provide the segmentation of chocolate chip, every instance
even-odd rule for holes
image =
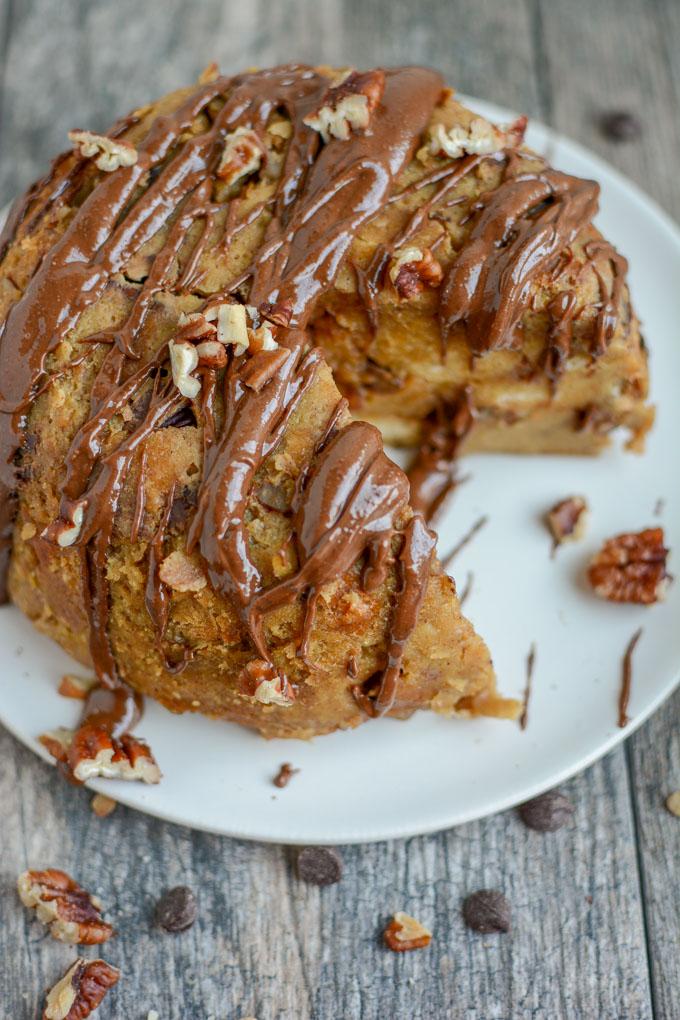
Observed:
[[[185,886],[178,886],[166,891],[158,902],[155,911],[155,919],[157,924],[168,932],[181,932],[191,927],[197,919],[197,902],[194,894],[191,889]]]
[[[559,830],[571,820],[574,812],[573,806],[566,796],[555,790],[552,790],[528,801],[520,806],[518,810],[521,819],[527,827],[540,832],[551,832]]]
[[[336,883],[341,879],[343,870],[342,859],[335,850],[325,847],[306,847],[298,852],[297,861],[297,872],[300,879],[315,885],[324,886]]]
[[[509,901],[501,891],[484,889],[471,894],[465,899],[462,909],[464,921],[469,928],[484,934],[509,932],[511,925],[511,914]]]
[[[599,123],[603,135],[613,141],[620,142],[636,140],[642,134],[642,125],[637,116],[629,111],[623,110],[611,110],[601,115]]]

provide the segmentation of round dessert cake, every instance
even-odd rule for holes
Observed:
[[[119,740],[137,716],[137,694],[149,694],[174,711],[196,711],[251,726],[266,736],[308,737],[386,714],[405,717],[418,708],[515,716],[519,706],[497,696],[489,651],[462,615],[454,584],[437,563],[428,519],[451,485],[453,459],[462,450],[596,453],[620,425],[638,450],[654,416],[647,403],[647,359],[625,281],[626,263],[594,228],[598,186],[556,171],[522,145],[524,121],[498,128],[460,106],[437,73],[420,67],[358,72],[288,66],[223,78],[210,67],[196,84],[133,112],[104,135],[73,130],[72,146],[14,208],[2,237],[0,368],[2,537],[9,596],[42,630],[95,671],[99,685],[85,706],[84,723]],[[384,454],[382,439],[421,446],[410,479]]]

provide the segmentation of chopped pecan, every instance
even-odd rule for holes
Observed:
[[[129,143],[121,139],[112,139],[106,136],[82,130],[73,130],[68,132],[69,139],[85,158],[94,158],[95,165],[102,171],[110,172],[122,167],[129,167],[136,163],[138,157],[136,149]]]
[[[591,560],[588,571],[589,582],[597,595],[610,601],[644,604],[652,604],[663,598],[669,579],[666,569],[667,550],[664,545],[664,533],[662,528],[649,528],[637,533],[624,533],[607,540],[598,554]]]
[[[467,154],[491,154],[506,148],[518,147],[522,143],[527,123],[527,117],[520,117],[511,124],[503,127],[498,127],[480,117],[475,117],[468,126],[455,125],[447,129],[441,122],[433,126],[430,132],[429,152],[433,155],[440,155],[455,159]]]
[[[111,798],[103,794],[96,794],[92,799],[90,805],[91,809],[96,816],[102,818],[107,817],[114,812],[117,807],[117,802]]]
[[[105,943],[114,933],[112,926],[102,920],[102,905],[99,899],[89,893],[63,871],[55,868],[42,871],[26,871],[20,875],[17,884],[18,894],[23,904],[30,909],[35,909],[38,919],[48,927],[53,938],[64,943],[91,945]]]
[[[431,943],[432,933],[414,918],[402,912],[396,912],[384,932],[384,939],[387,946],[396,953],[426,947]]]
[[[243,178],[259,170],[266,157],[266,151],[256,132],[251,129],[240,126],[226,136],[224,148],[220,162],[217,169],[217,177],[230,187]]]
[[[162,562],[159,569],[159,576],[160,580],[174,590],[180,592],[197,592],[206,587],[207,581],[203,572],[182,550],[175,550],[166,557]]]
[[[443,279],[443,271],[441,265],[434,257],[428,248],[407,247],[398,252],[392,260],[389,271],[389,277],[399,297],[405,300],[410,300],[423,291],[426,286],[437,288]]]
[[[71,506],[68,518],[61,516],[43,531],[42,537],[51,542],[56,542],[61,548],[67,548],[74,544],[80,536],[84,519],[85,505],[81,502],[76,502]]]
[[[245,667],[242,682],[242,689],[248,696],[265,705],[275,705],[279,707],[288,707],[293,704],[295,697],[293,688],[285,677],[277,673],[273,665],[261,659],[256,659],[250,661]]]
[[[199,365],[213,369],[218,370],[226,366],[227,362],[227,354],[225,346],[217,340],[207,340],[198,344],[196,349],[199,357]]]
[[[553,538],[555,548],[565,542],[578,540],[584,533],[587,517],[587,504],[584,498],[577,496],[571,496],[557,503],[549,510],[546,516],[546,521]]]
[[[384,72],[380,70],[374,70],[364,73],[351,71],[328,89],[318,110],[304,118],[304,123],[318,132],[326,143],[333,137],[342,140],[347,140],[353,130],[365,130],[369,125],[371,115],[379,104],[384,90],[385,78]]]
[[[178,321],[179,330],[174,339],[176,343],[205,341],[215,339],[217,331],[215,323],[208,320],[204,314],[200,312],[188,313],[181,312]]]
[[[137,780],[151,784],[159,783],[161,773],[151,751],[146,742],[130,734],[124,734],[119,737],[112,737],[104,728],[85,723],[75,731],[63,728],[40,735],[39,740],[73,780],[80,783],[99,777],[133,781]]]
[[[255,329],[248,329],[249,343],[249,348],[251,352],[256,353],[262,351],[270,351],[278,349],[278,345],[274,337],[274,333],[269,323],[264,322]]]
[[[274,303],[266,302],[260,305],[258,310],[262,318],[263,318],[275,325],[284,327],[288,326],[291,320],[293,311],[292,304],[287,300],[282,302]]]
[[[100,1005],[108,990],[116,984],[120,976],[120,971],[100,959],[88,960],[79,957],[72,965],[61,980],[49,991],[42,1016],[43,1020],[86,1020]]]
[[[170,339],[168,344],[173,381],[181,394],[190,399],[195,399],[199,394],[201,387],[201,381],[191,374],[198,366],[199,356],[195,346],[191,343],[184,342],[178,343]]]
[[[96,677],[89,677],[85,678],[72,674],[65,674],[62,678],[57,692],[62,696],[79,700],[85,700],[92,689],[98,682]]]
[[[216,323],[218,340],[225,345],[233,345],[237,356],[241,355],[248,349],[249,343],[247,314],[246,307],[239,304],[222,302],[218,304],[214,304],[205,309],[204,314],[207,320]]]

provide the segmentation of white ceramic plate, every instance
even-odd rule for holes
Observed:
[[[534,124],[527,140],[560,168],[602,182],[602,201],[598,224],[630,261],[632,292],[652,353],[653,398],[659,407],[657,423],[643,458],[614,449],[598,459],[500,456],[470,457],[466,466],[474,476],[457,494],[439,527],[442,556],[483,512],[491,519],[454,564],[460,588],[471,569],[475,579],[466,611],[490,645],[503,692],[520,697],[524,687],[526,654],[533,641],[538,649],[528,729],[507,722],[450,720],[421,712],[407,722],[381,720],[313,741],[266,741],[242,728],[194,716],[175,717],[151,701],[138,732],[150,741],[165,775],[159,787],[103,782],[91,784],[132,807],[187,826],[258,840],[291,843],[352,843],[399,837],[441,829],[504,809],[564,780],[612,748],[670,695],[680,675],[680,582],[672,585],[666,603],[650,608],[614,606],[594,598],[583,584],[584,565],[605,537],[663,522],[671,550],[680,550],[680,403],[677,391],[680,374],[680,232],[650,199],[615,171],[582,148]],[[74,664],[11,606],[0,610],[0,719],[25,744],[46,758],[34,737],[43,730],[76,722],[78,706],[55,693],[59,677]],[[590,527],[585,541],[562,549],[553,561],[541,515],[557,498],[582,492],[591,506]],[[633,631],[642,624],[645,630],[635,653],[630,725],[625,731],[616,727],[622,653]],[[301,769],[285,790],[277,790],[270,781],[284,760]],[[480,113],[502,122],[511,119],[509,112],[473,100]],[[654,516],[658,499],[665,500],[662,516]]]

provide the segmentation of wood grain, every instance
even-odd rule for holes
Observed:
[[[123,980],[98,1015],[143,1020],[152,1008],[165,1020],[340,1020],[426,1017],[430,1020],[637,1020],[678,1018],[680,903],[676,875],[680,822],[663,811],[663,796],[680,785],[679,695],[628,743],[565,787],[577,807],[573,826],[547,837],[525,830],[513,812],[432,837],[343,849],[345,873],[342,884],[319,891],[295,879],[292,851],[189,832],[119,808],[106,820],[91,815],[88,792],[72,789],[4,732],[0,738],[0,1018],[36,1018],[43,991],[71,961],[74,951],[52,942],[12,892],[17,873],[27,866],[61,865],[101,895],[120,934],[102,954],[123,969]],[[457,87],[544,119],[596,149],[628,173],[676,214],[680,214],[675,168],[680,158],[680,8],[674,0],[484,0],[373,0],[282,0],[278,3],[168,0],[0,0],[0,201],[4,203],[34,178],[76,125],[101,130],[121,112],[190,79],[213,58],[226,70],[292,59],[362,65],[424,62],[440,67]],[[481,885],[504,889],[513,904],[514,930],[509,936],[478,936],[465,931],[459,914],[462,898]],[[200,894],[200,920],[190,932],[165,936],[151,926],[153,903],[164,887],[186,882]],[[390,913],[403,908],[435,929],[430,949],[398,956],[382,948],[380,933]],[[597,131],[597,115],[605,108],[634,108],[644,119],[645,144],[614,146]]]

